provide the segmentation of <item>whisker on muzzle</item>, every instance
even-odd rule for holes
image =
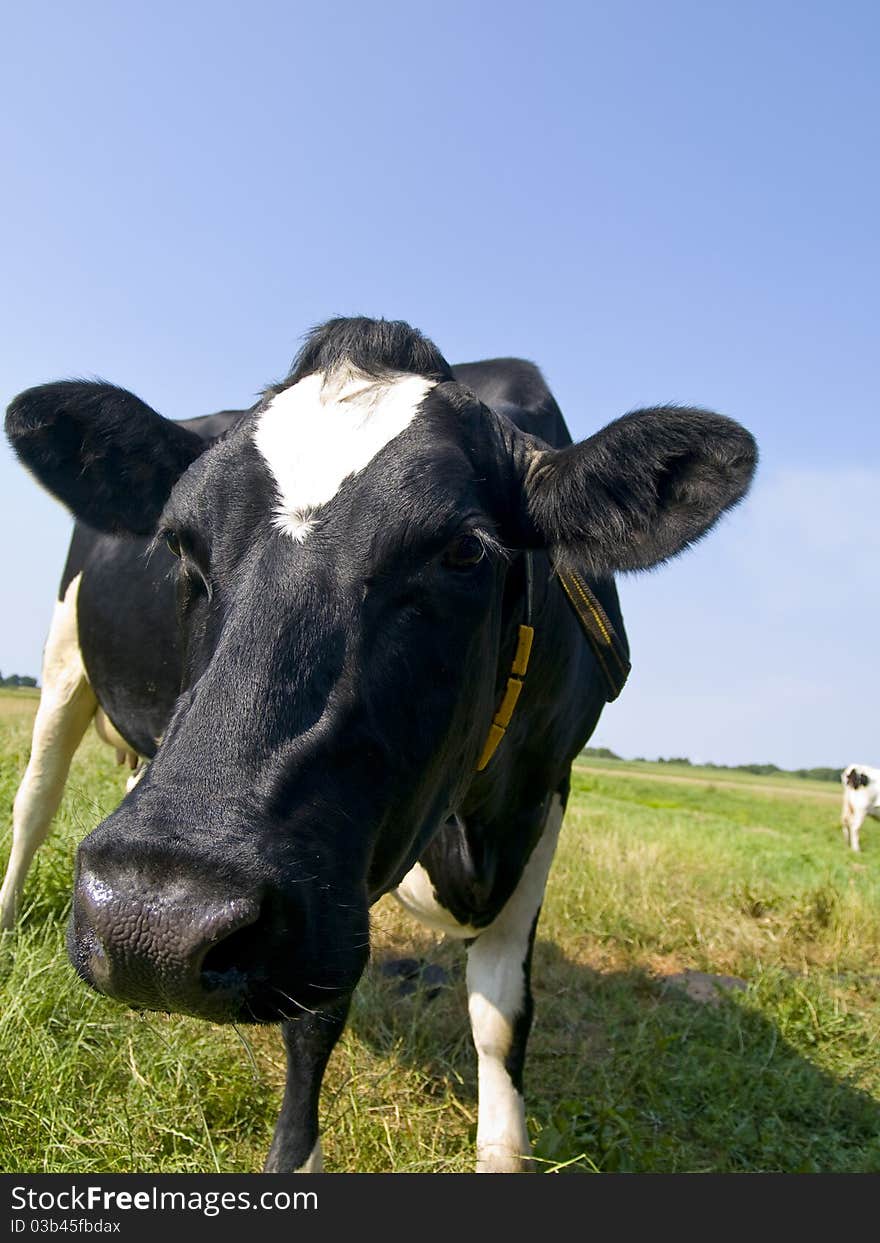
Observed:
[[[273,985],[273,990],[300,1010],[313,1016],[324,1022],[330,1021],[327,1016],[323,1015],[318,1011],[309,1008],[302,1004],[278,987]]]

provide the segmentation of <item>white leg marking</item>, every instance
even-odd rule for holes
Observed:
[[[294,1171],[294,1173],[323,1173],[323,1155],[320,1137],[318,1138],[312,1151],[304,1164]]]
[[[841,818],[844,837],[852,849],[857,852],[860,850],[860,829],[868,814],[875,814],[868,796],[861,787],[858,791],[845,790],[844,795],[842,816]]]
[[[528,1167],[530,1145],[526,1128],[523,1098],[511,1080],[505,1063],[513,1043],[515,1019],[523,1010],[525,998],[524,967],[532,924],[540,907],[564,812],[559,795],[553,795],[543,834],[533,851],[517,887],[495,922],[468,949],[467,980],[471,1025],[478,1058],[478,1091],[477,1172],[518,1172]]]
[[[853,851],[860,852],[860,841],[859,837],[860,829],[866,815],[865,809],[861,806],[854,807],[850,817],[848,833],[849,833],[849,843]]]
[[[276,395],[258,417],[253,440],[275,479],[278,491],[275,524],[295,541],[303,543],[315,525],[321,508],[333,498],[345,479],[363,470],[382,448],[408,427],[435,382],[410,373],[393,373],[378,379],[344,366],[329,374],[315,373]]]
[[[0,896],[0,931],[13,928],[24,882],[35,852],[48,834],[51,822],[60,802],[72,757],[97,707],[97,702],[86,676],[78,644],[76,613],[76,603],[80,579],[79,574],[70,584],[63,600],[56,604],[44,653],[41,695],[34,726],[30,758],[13,806],[13,844]]]

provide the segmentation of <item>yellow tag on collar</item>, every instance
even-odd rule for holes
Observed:
[[[518,641],[504,695],[490,727],[476,770],[480,772],[486,768],[498,747],[513,716],[523,685],[523,680],[527,673],[534,635],[534,627],[521,624],[518,629]]]

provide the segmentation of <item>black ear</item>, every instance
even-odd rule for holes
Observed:
[[[6,431],[15,453],[43,486],[66,505],[78,519],[96,529],[113,534],[151,535],[175,481],[207,445],[198,435],[159,415],[129,391],[104,383],[66,381],[31,388],[15,398],[6,411]]]
[[[525,475],[526,502],[534,539],[550,548],[558,562],[574,562],[597,575],[648,568],[670,558],[704,535],[726,509],[736,504],[747,492],[757,463],[757,447],[751,434],[733,420],[702,410],[674,407],[660,407],[627,414],[584,442],[559,450],[542,451],[532,456]]]

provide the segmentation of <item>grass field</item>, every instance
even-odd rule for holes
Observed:
[[[537,1017],[525,1076],[529,1125],[543,1169],[550,1171],[880,1171],[880,826],[866,825],[860,857],[847,850],[839,830],[839,791],[825,783],[587,760],[580,763],[539,930],[534,972]],[[85,990],[68,967],[63,946],[75,844],[122,796],[125,774],[114,766],[112,752],[90,734],[76,759],[57,827],[31,874],[20,931],[4,947],[0,1011],[0,1171],[248,1171],[261,1167],[284,1083],[280,1041],[274,1029],[236,1031],[172,1016],[136,1016]],[[464,1171],[472,1169],[476,1115],[474,1058],[468,1032],[461,949],[419,929],[387,898],[374,911],[374,961],[356,995],[352,1021],[330,1064],[323,1093],[324,1147],[329,1170]],[[0,798],[5,825],[27,754],[35,694],[0,694]],[[383,958],[422,956],[445,967],[451,982],[432,998],[422,991],[403,998],[377,968]],[[735,981],[720,989],[698,972]],[[0,860],[8,853],[9,831],[0,840]]]

